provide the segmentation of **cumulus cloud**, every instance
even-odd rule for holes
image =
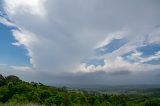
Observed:
[[[140,72],[146,70],[155,70],[159,69],[159,65],[154,65],[142,64],[144,62],[140,62],[141,64],[134,64],[127,61],[123,59],[122,55],[131,51],[135,51],[137,47],[141,47],[146,43],[152,43],[159,42],[159,37],[157,36],[159,33],[159,29],[156,25],[160,25],[159,1],[155,0],[152,1],[146,0],[139,1],[139,0],[130,1],[126,0],[119,1],[109,0],[84,0],[86,1],[80,0],[79,1],[69,0],[65,1],[61,0],[34,0],[30,1],[22,0],[4,0],[4,6],[5,10],[10,18],[14,21],[19,29],[12,31],[16,41],[12,44],[18,46],[22,45],[27,48],[31,64],[33,64],[33,70],[38,73],[44,72],[49,73],[55,74],[67,72],[78,72],[78,71],[94,73],[103,71],[113,73],[111,72],[119,73],[125,73],[129,74],[133,72]],[[96,56],[95,52],[94,50],[102,47],[109,44],[113,39],[123,39],[124,37],[128,42],[121,47],[114,51],[101,56]],[[105,64],[102,66],[86,65],[85,63],[81,64],[81,61],[86,58],[91,58],[99,58],[103,59]],[[137,61],[145,61],[141,57],[141,53],[131,55]],[[160,56],[155,54],[154,59]]]
[[[108,59],[104,60],[104,65],[99,65],[97,66],[93,65],[89,65],[89,66],[85,64],[82,64],[79,68],[80,71],[85,72],[90,72],[103,71],[109,73],[116,72],[114,73],[119,72],[117,73],[121,72],[126,71],[126,70],[132,72],[145,72],[155,70],[159,70],[159,67],[160,65],[143,64],[137,64],[131,63],[126,60],[125,60],[121,57],[116,57],[116,59],[112,60],[111,60]]]

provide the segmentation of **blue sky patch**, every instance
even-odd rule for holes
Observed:
[[[124,60],[128,60],[131,64],[132,63],[136,62],[128,59],[130,58],[127,57],[131,56],[131,54],[135,52],[131,51],[127,53],[122,55],[122,58],[123,56]]]
[[[153,55],[157,52],[160,51],[160,44],[150,44],[139,48],[137,48],[137,52],[138,51],[143,53],[142,57],[147,57]]]
[[[156,60],[152,60],[144,63],[147,64],[151,64],[156,65],[160,64],[160,59]]]
[[[136,49],[138,52],[142,52],[142,53],[141,57],[146,58],[150,56],[156,55],[154,54],[159,51],[160,51],[160,44],[150,44],[142,47],[140,47]],[[128,62],[134,63],[135,61],[129,59],[128,57],[131,56],[132,53],[135,53],[132,51],[130,52],[129,52],[125,54],[122,56],[124,59],[130,61]],[[160,59],[156,60],[152,60],[144,63],[147,64],[157,64],[155,65],[160,64]]]
[[[4,64],[17,65],[30,65],[29,58],[27,55],[28,54],[26,49],[22,47],[17,47],[11,44],[14,42],[16,42],[13,36],[12,35],[11,29],[13,29],[2,24],[0,24],[0,64]]]
[[[97,55],[103,55],[108,53],[112,53],[114,51],[118,49],[122,46],[127,43],[127,40],[125,39],[114,39],[111,41],[112,42],[107,45],[101,48],[98,48],[96,51]]]

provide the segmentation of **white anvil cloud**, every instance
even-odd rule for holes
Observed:
[[[94,56],[94,49],[101,47],[109,43],[112,39],[119,38],[123,38],[127,39],[128,43],[112,53],[99,57],[108,60],[112,63],[106,63],[106,66],[100,67],[88,66],[86,70],[92,69],[91,72],[97,68],[98,70],[105,69],[110,67],[114,69],[115,65],[118,65],[116,70],[120,67],[119,64],[126,66],[125,68],[140,66],[130,64],[125,61],[117,59],[127,52],[134,50],[138,47],[143,45],[145,40],[147,36],[149,36],[148,43],[160,42],[159,41],[156,34],[159,34],[159,29],[155,26],[160,25],[160,13],[159,2],[155,0],[151,1],[147,0],[136,0],[132,1],[128,0],[118,0],[120,1],[112,0],[74,0],[27,0],[4,0],[4,6],[6,11],[9,17],[15,22],[17,26],[21,30],[13,30],[13,34],[17,42],[12,44],[17,46],[24,45],[29,53],[30,61],[33,65],[35,71],[39,72],[56,73],[78,71],[77,67],[79,67],[80,62],[85,58]],[[140,69],[142,69],[146,66],[145,66]],[[83,66],[82,68],[85,70]]]

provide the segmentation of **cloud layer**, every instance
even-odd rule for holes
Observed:
[[[141,77],[136,74],[139,73],[147,73],[143,75],[143,80],[149,76],[150,71],[155,71],[160,69],[158,65],[145,64],[144,62],[160,58],[159,51],[152,56],[143,59],[141,53],[137,52],[136,49],[145,45],[155,44],[160,44],[160,36],[159,38],[160,30],[160,20],[160,12],[159,14],[160,6],[160,2],[157,0],[140,0],[142,1],[136,0],[133,1],[129,0],[122,0],[118,1],[114,0],[81,0],[77,1],[73,0],[69,0],[65,1],[61,0],[34,0],[30,1],[22,0],[5,0],[4,3],[4,8],[8,15],[18,28],[12,31],[16,41],[12,44],[17,46],[24,45],[28,51],[28,54],[30,58],[30,62],[33,66],[32,69],[37,73],[57,74],[62,77],[64,73],[72,73],[66,77],[64,75],[64,80],[69,78],[68,76],[77,76],[81,76],[80,79],[84,79],[84,76],[91,77],[91,82],[87,82],[89,83],[94,82],[95,76],[102,76],[98,73],[104,72],[106,76],[103,76],[102,79],[96,79],[97,83],[99,82],[115,80],[114,82],[119,81],[117,80],[122,79],[121,82],[125,81],[121,76],[114,78],[109,76],[123,74],[129,79],[130,74],[133,73],[135,74],[130,78],[137,75],[137,79]],[[98,49],[104,51],[104,47],[109,44],[115,39],[122,39],[126,41],[126,42],[115,50],[109,53],[105,53],[102,55],[97,55],[95,51]],[[85,59],[100,59],[104,60],[104,64],[96,66],[93,64],[89,65],[81,62]],[[130,52],[134,52],[127,60],[122,56]],[[0,19],[4,24],[7,23],[5,19]],[[133,63],[129,60],[137,60]],[[82,71],[86,74],[81,74]]]

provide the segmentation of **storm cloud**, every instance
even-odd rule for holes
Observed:
[[[33,73],[32,80],[40,81],[52,84],[58,83],[65,84],[106,84],[134,84],[138,82],[141,83],[158,83],[158,80],[152,72],[158,72],[160,65],[146,64],[142,61],[146,62],[149,57],[143,57],[142,53],[137,52],[137,48],[156,43],[156,44],[160,45],[160,37],[157,36],[160,34],[160,11],[160,2],[157,0],[133,0],[118,0],[120,1],[112,0],[72,0],[34,0],[30,1],[22,0],[4,0],[3,8],[4,8],[8,16],[15,24],[18,29],[11,30],[16,41],[13,44],[18,47],[23,45],[28,51],[28,56],[33,67],[25,67],[27,75],[21,75],[24,79],[29,80],[29,75]],[[85,59],[102,59],[105,64],[96,66],[93,64],[88,65],[82,62]],[[102,48],[107,47],[111,49],[113,44],[121,46],[107,52]],[[152,56],[152,60],[160,59],[159,51],[157,51]],[[126,42],[121,45],[112,42],[116,39],[120,39]],[[105,51],[103,55],[96,55],[96,49]],[[133,52],[126,60],[123,55],[130,52]],[[137,60],[133,64],[130,60]],[[20,70],[24,70],[24,67],[19,67]],[[15,71],[15,73],[19,73]]]

